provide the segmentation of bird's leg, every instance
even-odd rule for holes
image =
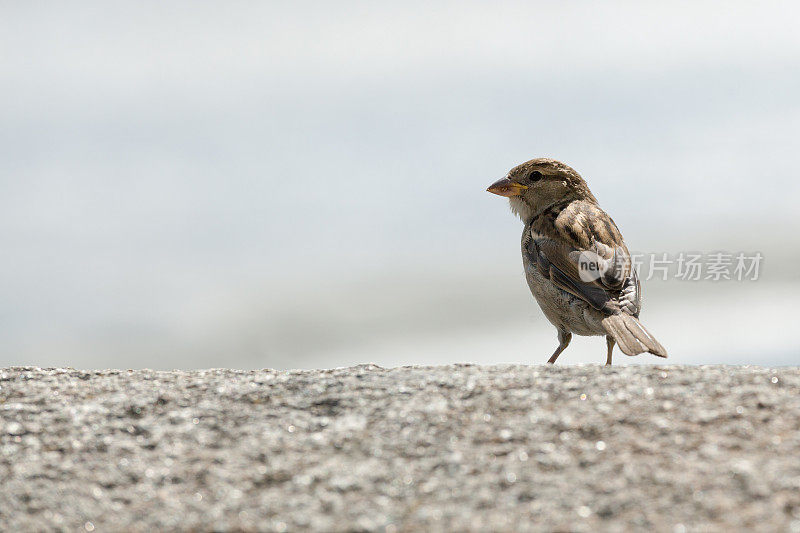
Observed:
[[[566,349],[569,344],[571,340],[572,334],[566,330],[560,329],[558,331],[559,346],[558,347],[548,361],[549,364],[554,364],[561,353]]]
[[[615,345],[615,340],[610,336],[606,336],[607,346],[607,350],[608,348],[607,354],[606,365],[611,367],[612,361],[612,352]]]

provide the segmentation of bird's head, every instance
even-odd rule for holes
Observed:
[[[585,181],[575,170],[563,163],[550,158],[536,158],[521,164],[510,170],[507,175],[489,186],[488,192],[509,198],[512,211],[524,221],[528,222],[549,207],[562,201],[584,199],[597,203]]]

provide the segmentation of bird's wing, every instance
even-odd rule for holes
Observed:
[[[529,252],[541,274],[563,290],[585,301],[597,310],[612,313],[621,310],[633,315],[638,315],[639,305],[639,283],[635,272],[632,268],[630,255],[616,227],[606,213],[598,207],[592,211],[585,209],[571,212],[567,209],[548,227],[553,229],[545,233],[532,232]]]

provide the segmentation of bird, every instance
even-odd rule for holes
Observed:
[[[524,223],[521,244],[524,271],[529,288],[546,317],[557,329],[559,345],[547,362],[553,364],[568,346],[574,334],[585,336],[606,336],[606,365],[612,365],[612,354],[615,344],[629,357],[646,352],[666,359],[667,351],[639,320],[642,303],[642,289],[628,249],[617,226],[609,215],[603,210],[580,174],[568,165],[551,158],[535,158],[511,169],[505,176],[488,187],[487,192],[508,198],[511,209]]]

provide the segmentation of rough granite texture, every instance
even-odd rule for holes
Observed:
[[[385,369],[373,366],[314,371],[82,371],[70,369],[8,368],[0,371],[0,530],[142,531],[157,530],[350,531],[519,531],[531,530],[800,531],[800,368],[634,366],[605,368],[600,366],[456,366]]]

